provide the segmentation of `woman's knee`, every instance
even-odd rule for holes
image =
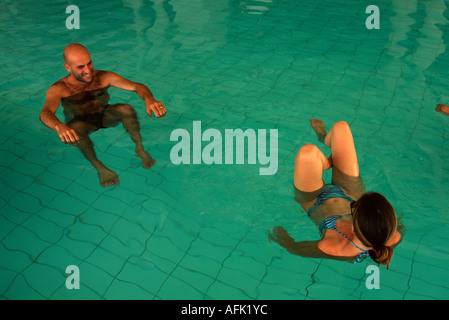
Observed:
[[[351,132],[350,128],[347,122],[345,121],[339,121],[335,123],[334,124],[332,129],[337,132]]]
[[[296,158],[296,162],[314,162],[319,159],[320,159],[321,152],[319,148],[315,145],[311,144],[304,144],[300,149],[297,154]]]
[[[310,144],[304,144],[297,153],[294,171],[294,185],[300,190],[307,192],[315,191],[321,187],[323,183],[322,178],[322,172],[330,167],[328,160],[317,146]]]
[[[324,171],[330,168],[332,165],[330,158],[327,158],[323,153],[316,145],[310,144],[304,144],[300,149],[296,157],[295,168],[317,168],[320,170]]]
[[[321,150],[316,146],[312,144],[304,144],[299,150],[296,156],[295,165],[295,167],[302,167],[306,166],[308,167],[313,164],[318,163],[318,161],[322,162],[322,158],[323,156]]]

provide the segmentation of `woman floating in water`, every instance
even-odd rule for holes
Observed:
[[[328,159],[315,145],[307,144],[301,147],[296,157],[294,173],[295,198],[313,221],[319,228],[322,240],[316,241],[304,241],[296,242],[283,227],[276,226],[269,235],[269,239],[276,242],[293,254],[305,257],[334,259],[356,263],[360,262],[369,256],[376,262],[388,267],[393,255],[393,248],[401,241],[402,235],[398,230],[402,229],[398,222],[394,209],[385,197],[378,193],[372,192],[365,192],[365,187],[360,176],[356,152],[351,131],[347,123],[343,121],[335,123],[331,130],[327,133],[322,120],[310,119],[311,124],[318,137],[319,141],[331,148],[331,155]],[[322,178],[322,172],[332,168],[332,184],[325,184]]]

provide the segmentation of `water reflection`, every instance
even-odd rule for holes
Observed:
[[[439,26],[447,25],[448,21],[444,16],[446,5],[444,0],[433,0],[425,2],[419,2],[416,0],[403,1],[399,0],[392,0],[394,15],[390,19],[394,30],[390,35],[390,40],[391,46],[388,47],[388,53],[396,58],[408,60],[415,66],[422,71],[426,71],[435,61],[440,55],[446,51],[446,47],[443,41],[443,31]],[[419,13],[419,16],[424,16],[424,20],[417,20],[414,15],[420,11],[425,11]]]
[[[270,10],[268,6],[267,5],[273,2],[271,1],[273,0],[254,0],[246,2],[241,2],[240,5],[242,7],[242,13],[245,13],[253,15],[261,15],[269,11]]]

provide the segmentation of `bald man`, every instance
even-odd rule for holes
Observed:
[[[120,122],[130,135],[136,146],[135,150],[137,155],[142,159],[144,168],[149,169],[154,165],[155,161],[143,148],[139,125],[134,108],[127,104],[108,104],[110,97],[107,90],[111,86],[134,92],[146,103],[146,111],[151,118],[153,112],[157,118],[162,117],[167,113],[163,104],[155,99],[149,88],[140,83],[133,82],[122,77],[115,73],[107,71],[94,70],[91,58],[87,49],[80,44],[74,43],[68,45],[64,50],[64,66],[70,74],[55,83],[49,88],[43,108],[40,114],[41,121],[50,128],[56,130],[63,143],[77,146],[97,171],[101,186],[105,187],[119,184],[118,174],[107,168],[97,157],[89,134],[99,129],[117,126]],[[63,107],[65,122],[60,121],[55,114],[61,104]]]

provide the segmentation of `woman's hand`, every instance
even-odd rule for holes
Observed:
[[[285,248],[288,248],[295,243],[294,238],[290,237],[288,233],[284,228],[280,226],[277,226],[273,228],[272,232],[268,232],[268,237],[270,241],[273,241]]]

